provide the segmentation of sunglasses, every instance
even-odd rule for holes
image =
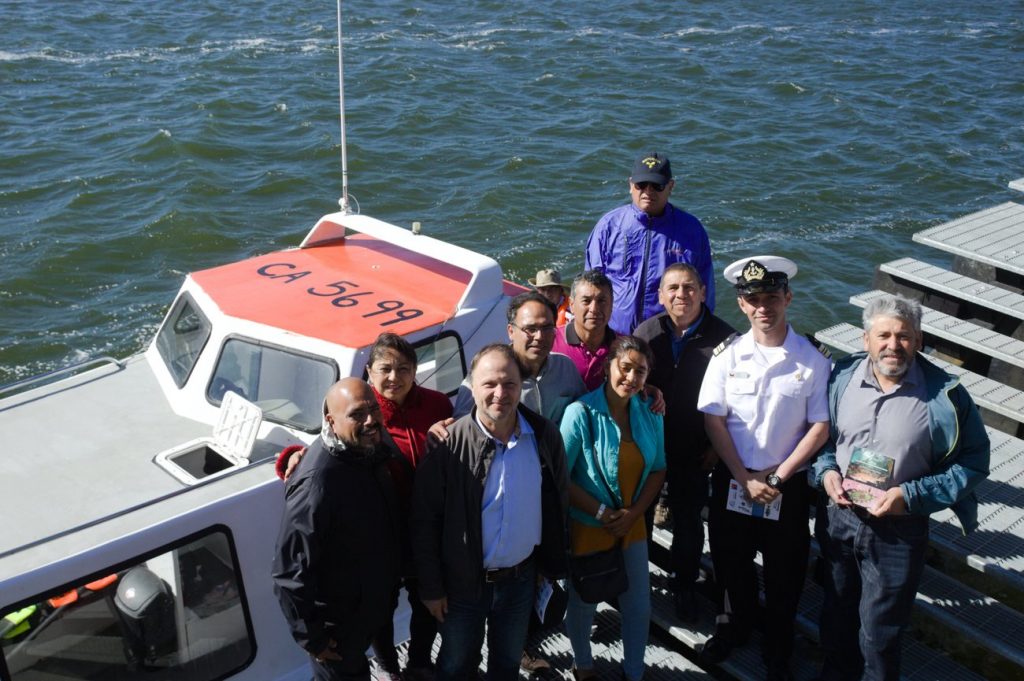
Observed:
[[[657,193],[663,192],[666,186],[665,184],[659,184],[651,182],[642,182],[638,183],[634,183],[635,188],[640,191],[644,191],[650,189]]]

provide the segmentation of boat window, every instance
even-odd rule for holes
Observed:
[[[54,592],[42,594],[4,615],[0,645],[11,681],[37,681],[87,679],[126,681],[158,679],[207,680],[222,678],[248,665],[255,655],[255,644],[233,547],[226,528],[219,527],[185,540],[178,546],[110,570],[108,574],[94,575]]]
[[[275,347],[248,339],[234,337],[225,342],[207,391],[207,398],[213,403],[219,405],[225,393],[231,391],[262,408],[265,419],[310,432],[318,432],[321,428],[323,398],[330,386],[337,380],[338,370],[333,361],[324,358]]]
[[[418,357],[417,375],[417,384],[444,393],[450,396],[456,394],[466,374],[465,359],[461,342],[456,333],[445,333],[430,339],[425,343],[414,345]]]
[[[197,360],[211,333],[211,325],[188,294],[183,294],[176,302],[164,325],[159,332],[156,339],[156,347],[179,388],[185,384]]]

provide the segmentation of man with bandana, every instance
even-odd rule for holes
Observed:
[[[618,333],[630,334],[640,323],[665,309],[659,302],[658,291],[660,278],[668,265],[679,262],[689,263],[697,269],[707,288],[706,305],[711,312],[715,306],[715,292],[710,245],[707,233],[699,219],[668,202],[675,185],[668,156],[657,152],[644,153],[636,159],[629,182],[631,202],[607,213],[598,221],[588,239],[585,257],[585,270],[596,269],[602,271],[612,281],[614,305],[609,326]]]
[[[753,558],[757,550],[762,552],[767,616],[762,652],[769,681],[790,679],[789,663],[793,648],[797,607],[805,576],[809,549],[808,517],[812,491],[807,481],[806,466],[828,438],[827,383],[832,363],[809,340],[797,334],[787,323],[786,310],[793,298],[788,284],[798,267],[786,257],[758,256],[737,261],[725,268],[724,277],[736,286],[738,304],[750,322],[750,330],[741,336],[732,336],[715,349],[707,367],[696,405],[705,415],[706,432],[720,460],[712,475],[712,494],[709,509],[709,539],[717,586],[722,590],[722,602],[715,633],[701,652],[709,662],[721,661],[748,638],[759,599]]]
[[[951,506],[965,533],[977,528],[978,502],[972,491],[989,473],[990,442],[977,408],[961,383],[919,354],[922,344],[920,304],[902,297],[888,295],[872,300],[863,312],[865,353],[857,353],[838,362],[829,384],[829,404],[833,414],[829,440],[815,463],[815,482],[829,496],[826,521],[815,529],[827,564],[825,598],[821,614],[821,643],[827,654],[821,676],[824,681],[900,679],[901,638],[909,622],[928,547],[929,515]]]
[[[352,377],[337,382],[326,394],[322,436],[310,446],[301,466],[287,481],[285,510],[279,533],[273,567],[275,591],[296,642],[310,654],[313,678],[317,681],[370,680],[367,652],[374,635],[392,615],[393,601],[401,573],[401,512],[386,460],[399,455],[381,443],[381,411],[368,383]]]

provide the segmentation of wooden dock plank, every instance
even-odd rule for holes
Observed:
[[[894,277],[916,284],[935,291],[982,306],[994,311],[1024,321],[1024,295],[911,258],[903,258],[880,265],[880,270]]]
[[[913,240],[945,251],[1019,274],[1024,274],[1024,206],[1013,202],[1007,202],[991,208],[977,212],[914,234]]]

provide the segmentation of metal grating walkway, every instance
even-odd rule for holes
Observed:
[[[592,633],[592,651],[598,676],[601,681],[618,681],[623,652],[622,648],[620,620],[618,612],[607,604],[600,604],[595,618]],[[520,670],[520,678],[540,680],[572,679],[571,670],[573,662],[572,649],[563,624],[555,628],[538,633],[527,640],[527,651],[546,660],[551,665],[551,669],[539,671],[531,676]],[[653,630],[645,652],[646,667],[644,678],[656,681],[712,681],[713,677],[683,655],[663,645]],[[400,665],[404,668],[407,661],[408,640],[398,647]],[[483,680],[486,669],[487,648],[486,637],[481,653],[482,659],[479,678]],[[435,660],[440,647],[441,636],[434,640],[433,655]],[[384,678],[373,665],[374,669],[373,679]],[[406,596],[403,590],[401,603],[405,601]]]
[[[794,657],[793,671],[795,679],[816,679],[822,660],[821,651],[817,645],[820,614],[824,596],[823,588],[813,579],[813,571],[809,569],[800,601],[797,628],[807,639],[798,636]],[[956,679],[960,681],[982,681],[983,677],[919,642],[910,635],[903,638],[903,660],[901,679],[907,681]],[[713,609],[710,602],[702,599],[701,619],[696,626],[684,625],[675,620],[667,587],[667,574],[652,565],[653,619],[674,636],[690,647],[697,648],[712,634]],[[976,609],[971,618],[946,624],[973,638],[987,640],[995,636],[1000,653],[1012,660],[1019,660],[1024,655],[1015,643],[1020,637],[1016,634],[1024,621],[1024,616],[1002,605],[997,615],[993,609],[983,618]],[[936,607],[942,606],[949,617],[959,617],[964,602],[987,602],[991,600],[961,585],[958,591],[942,591],[932,585],[934,580],[946,587],[952,581],[927,566],[917,599],[918,607],[935,616]],[[759,652],[760,633],[755,630],[750,643],[734,652],[720,667],[735,678],[760,681],[764,673]],[[653,540],[667,551],[671,548],[672,532],[656,528]],[[705,538],[703,562],[705,570],[711,570],[708,544]],[[759,552],[755,559],[760,580],[761,556]],[[812,564],[817,550],[816,542],[812,541]],[[963,628],[975,626],[980,623],[986,626],[976,630]]]
[[[1024,392],[962,368],[933,356],[928,356],[929,360],[947,372],[960,378],[961,382],[968,390],[977,404],[997,414],[1024,423]],[[848,353],[863,351],[863,330],[847,323],[842,323],[817,332],[815,336],[818,340],[832,347]]]
[[[1024,206],[1013,202],[1007,202],[991,208],[968,215],[914,234],[913,240],[948,252],[1019,274],[1024,274]]]
[[[982,306],[994,311],[1024,321],[1024,295],[984,282],[911,258],[903,258],[880,265],[880,270],[895,277],[926,287],[932,290]]]
[[[1024,368],[1024,342],[993,331],[968,321],[962,320],[926,307],[922,307],[923,314],[922,325],[924,332],[1019,367]],[[849,302],[864,309],[871,300],[891,294],[880,290],[874,290],[851,297]]]
[[[979,501],[978,518],[980,527],[965,537],[956,522],[951,509],[932,515],[931,540],[934,545],[964,558],[970,567],[1010,582],[1019,590],[1024,590],[1024,442],[997,431],[989,430],[992,448],[990,475],[976,490]]]

